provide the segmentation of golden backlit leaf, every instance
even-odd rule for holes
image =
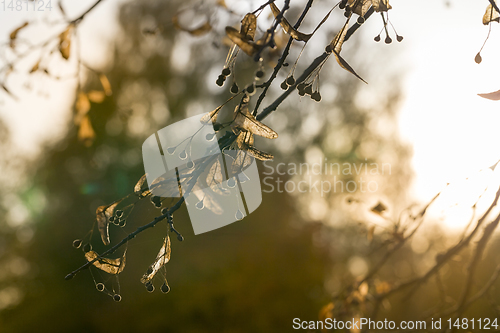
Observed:
[[[387,210],[387,208],[383,203],[379,202],[378,204],[371,209],[372,212],[377,214],[380,215],[385,211]]]
[[[225,172],[222,167],[221,160],[218,158],[211,166],[206,178],[206,183],[208,187],[210,187],[213,192],[222,195],[229,195],[230,191],[222,186],[225,176]]]
[[[15,46],[15,41],[20,30],[21,30],[30,24],[28,23],[30,22],[26,22],[11,32],[9,38],[10,36],[10,42],[9,44],[11,48],[14,48]]]
[[[312,34],[305,34],[295,29],[286,19],[287,18],[282,17],[280,24],[285,32],[291,36],[295,40],[307,42],[312,36]],[[274,3],[270,3],[270,6],[275,19],[281,12],[278,8]]]
[[[240,34],[244,37],[244,39],[253,41],[254,40],[257,26],[257,17],[252,13],[247,13],[241,22]]]
[[[88,115],[87,115],[82,118],[78,132],[78,138],[85,146],[90,147],[92,144],[95,138],[95,132],[92,126],[89,118]]]
[[[361,78],[347,62],[334,50],[333,51],[333,52],[338,63],[341,67],[348,71],[359,79],[365,83],[368,83],[363,79]]]
[[[168,234],[164,239],[163,244],[154,262],[150,266],[146,272],[141,279],[141,283],[145,284],[151,281],[157,273],[165,264],[169,262],[171,254],[171,243]]]
[[[215,3],[219,6],[224,7],[222,8],[227,8],[227,6],[225,2],[225,0],[217,0],[217,3]]]
[[[100,233],[103,242],[105,246],[110,244],[109,233],[109,220],[114,214],[114,212],[117,206],[122,200],[119,200],[109,205],[99,206],[96,210],[96,217],[98,225],[98,229]]]
[[[270,139],[274,139],[278,137],[278,134],[273,130],[259,121],[249,112],[247,104],[243,104],[240,109],[239,105],[235,109],[235,118],[231,126],[232,129],[235,134],[238,134],[242,131],[246,131],[251,133],[257,135]]]
[[[214,110],[204,115],[200,120],[201,123],[206,124],[212,124],[216,122],[218,112],[222,109],[223,105],[221,105]]]
[[[491,3],[487,6],[487,8],[483,17],[482,21],[484,25],[488,25],[491,22],[495,21],[500,23],[500,15],[494,8]]]
[[[385,12],[391,9],[392,9],[392,7],[389,3],[389,0],[371,0],[372,5],[375,11],[378,12]]]
[[[360,16],[364,16],[372,4],[372,0],[348,0],[348,3],[354,13],[359,15]],[[354,4],[355,4],[354,8],[352,8]]]
[[[126,250],[122,257],[117,259],[99,258],[99,255],[94,251],[90,251],[85,253],[85,257],[89,262],[95,260],[97,257],[97,260],[93,262],[94,266],[103,271],[110,274],[116,275],[122,272],[125,266],[126,258]]]
[[[239,31],[232,27],[229,26],[225,28],[225,30],[227,35],[231,40],[234,43],[244,52],[249,56],[253,56],[259,49],[259,45],[250,40],[247,40],[244,35],[242,35]]]
[[[61,55],[64,59],[68,60],[70,56],[71,42],[71,38],[72,30],[74,26],[75,25],[71,24],[66,28],[66,30],[62,32],[59,36],[59,50]]]
[[[112,95],[112,92],[111,85],[106,75],[100,73],[99,78],[105,94],[108,96]]]
[[[346,22],[342,28],[328,46],[326,50],[327,52],[331,52],[334,51],[338,54],[340,54],[342,47],[344,41],[348,30],[348,21],[346,21]]]
[[[493,100],[500,100],[500,90],[497,91],[489,93],[478,94],[478,96],[488,99]]]
[[[90,102],[88,97],[86,93],[79,91],[78,96],[75,106],[76,113],[74,121],[76,125],[79,125],[84,117],[86,116],[91,107]]]
[[[88,93],[88,99],[94,103],[102,103],[104,100],[106,95],[105,95],[104,91],[99,91],[93,90],[89,92]]]
[[[212,193],[208,191],[203,191],[199,184],[198,183],[193,187],[192,191],[198,199],[198,200],[203,202],[204,209],[207,209],[213,213],[217,215],[221,215],[224,212],[217,199],[213,197]]]
[[[147,179],[147,174],[144,174],[139,180],[134,187],[134,193],[138,195],[140,195],[142,192],[142,187]]]
[[[209,21],[208,20],[199,26],[194,28],[187,28],[182,26],[179,22],[178,14],[172,17],[173,26],[174,25],[176,29],[187,32],[193,36],[200,36],[205,34],[211,31],[212,27]]]

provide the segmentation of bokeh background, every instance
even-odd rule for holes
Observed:
[[[496,152],[498,105],[475,94],[497,90],[498,27],[494,25],[480,65],[473,61],[489,30],[480,22],[488,1],[477,5],[449,1],[391,2],[390,20],[405,41],[396,44],[394,31],[389,26],[394,42],[388,45],[373,40],[384,24],[376,14],[344,45],[343,56],[369,84],[362,83],[329,59],[321,72],[321,103],[293,94],[264,122],[279,133],[278,140],[256,140],[257,146],[276,155],[271,165],[325,161],[359,166],[363,163],[390,164],[391,173],[369,177],[379,185],[374,193],[264,192],[261,207],[242,221],[205,234],[194,236],[185,207],[174,215],[176,228],[185,236],[182,243],[172,238],[172,258],[166,269],[171,290],[168,294],[148,293],[139,280],[156,255],[167,228],[163,223],[145,232],[128,244],[126,269],[118,277],[123,300],[118,303],[95,289],[95,282],[117,283],[96,271],[84,271],[68,282],[63,277],[86,261],[82,251],[72,247],[72,240],[85,237],[94,225],[96,208],[128,195],[144,172],[141,151],[142,142],[157,130],[182,119],[210,111],[230,97],[229,86],[219,87],[214,83],[224,64],[229,47],[224,37],[224,26],[237,25],[245,13],[262,5],[256,1],[225,1],[226,8],[214,2],[176,1],[103,1],[83,18],[72,38],[71,55],[67,61],[49,47],[31,50],[29,46],[58,36],[68,23],[92,6],[93,1],[61,2],[65,15],[54,0],[50,11],[0,10],[0,83],[11,92],[0,91],[0,198],[0,332],[50,331],[55,332],[271,332],[292,331],[292,319],[316,320],[325,314],[330,303],[347,311],[332,315],[347,318],[363,314],[370,297],[362,294],[354,302],[349,288],[374,268],[397,236],[394,227],[408,211],[417,212],[439,192],[443,194],[426,213],[425,225],[383,266],[369,285],[369,295],[424,273],[435,264],[438,255],[460,240],[474,209],[477,217],[491,204],[500,179],[495,169],[488,169],[500,158]],[[398,320],[418,320],[439,303],[445,309],[459,301],[472,249],[458,253],[440,269],[439,277],[422,283],[419,289],[395,295],[383,303],[378,316]],[[297,74],[320,53],[343,24],[342,12],[336,12],[310,41],[298,63]],[[81,92],[101,91],[100,74],[109,78],[113,94],[92,102],[88,117],[92,130],[83,136],[81,123],[75,122],[80,107],[74,104]],[[111,228],[111,237],[115,242],[160,213],[148,200],[138,201],[124,228]],[[478,268],[474,287],[479,289],[489,279],[499,261],[496,233]],[[473,304],[463,316],[471,318],[498,317],[498,293],[493,286],[487,297]],[[171,17],[185,9],[182,23],[192,27],[210,16],[212,31],[198,37],[174,28]],[[334,3],[317,0],[300,30],[310,32]],[[259,67],[244,53],[237,58],[237,80],[242,88]],[[264,102],[264,107],[282,92],[279,86],[291,66],[283,69]],[[267,78],[280,55],[279,49],[265,56],[264,66]],[[296,2],[286,15],[292,23],[299,15],[305,2]],[[30,24],[20,32],[13,49],[9,34],[26,21]],[[272,21],[267,8],[258,19],[263,28]],[[284,175],[280,179],[297,182],[311,175]],[[292,65],[302,48],[293,45],[288,63]],[[91,242],[97,252],[106,250],[95,234]],[[344,181],[359,180],[359,175],[336,175]],[[332,181],[331,174],[314,178]],[[39,69],[29,73],[40,58]],[[276,39],[287,42],[280,31]],[[15,71],[7,70],[15,62]]]

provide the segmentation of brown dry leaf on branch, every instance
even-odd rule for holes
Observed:
[[[349,0],[348,3],[354,13],[359,15],[360,16],[364,16],[372,4],[372,0]]]
[[[74,27],[74,24],[70,24],[66,29],[66,30],[62,32],[59,36],[59,50],[61,55],[64,59],[68,60],[70,56],[71,42],[71,37],[72,31]]]
[[[101,238],[105,246],[110,244],[109,233],[109,220],[114,214],[114,212],[117,206],[122,200],[118,200],[110,205],[106,205],[100,206],[96,209],[96,217],[98,224],[98,229],[101,235]]]
[[[500,23],[500,15],[494,8],[491,3],[487,6],[487,7],[484,15],[482,21],[484,25],[488,25],[489,23],[494,21]]]
[[[30,74],[35,72],[38,71],[40,62],[42,61],[40,60],[38,60],[33,66],[30,71],[29,74],[30,72]]]
[[[285,17],[282,17],[280,24],[286,33],[290,35],[293,39],[306,42],[311,38],[312,34],[305,34],[301,32],[300,32],[296,29],[287,21]],[[271,3],[270,6],[274,16],[276,18],[281,12],[278,8],[274,3]]]
[[[20,30],[21,30],[30,24],[28,23],[30,22],[26,22],[11,32],[9,37],[10,39],[9,46],[12,48],[16,47],[15,46],[15,41]]]
[[[247,13],[243,19],[241,24],[240,31],[234,28],[229,26],[225,28],[226,34],[232,42],[236,44],[243,52],[250,56],[254,56],[269,40],[271,35],[267,31],[258,41],[254,42],[255,35],[256,29],[256,16],[251,13]]]
[[[231,127],[234,133],[238,135],[236,142],[232,144],[232,149],[239,149],[247,152],[254,157],[260,160],[269,160],[273,158],[273,155],[259,150],[253,146],[254,140],[253,135],[258,135],[270,139],[274,139],[278,137],[278,134],[272,129],[255,119],[248,109],[248,101],[245,101],[242,105],[235,108],[235,117]]]
[[[372,4],[373,7],[376,12],[385,12],[393,8],[392,7],[391,5],[390,5],[388,0],[371,0]]]
[[[147,179],[147,174],[144,174],[139,180],[134,187],[134,193],[137,195],[142,195],[142,187]]]
[[[500,90],[497,91],[489,93],[478,94],[478,96],[488,99],[493,100],[500,100]]]
[[[193,28],[192,29],[181,26],[179,22],[178,14],[171,18],[173,19],[172,20],[173,24],[176,29],[187,32],[193,36],[200,36],[205,34],[212,30],[212,27],[209,21],[209,20],[197,27]]]
[[[334,50],[333,52],[338,63],[341,67],[348,71],[362,81],[367,84],[367,82],[357,74],[351,66]]]
[[[164,239],[163,244],[154,262],[150,266],[146,272],[141,279],[141,283],[145,284],[151,281],[157,273],[165,264],[169,262],[171,254],[171,243],[168,234]]]
[[[97,260],[93,262],[94,266],[103,271],[110,274],[116,275],[122,272],[125,266],[126,258],[126,250],[122,257],[117,259],[99,258],[99,254],[94,251],[90,251],[85,253],[85,257],[89,262],[95,260],[97,257]]]

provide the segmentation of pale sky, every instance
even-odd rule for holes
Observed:
[[[496,60],[500,55],[500,24],[494,23],[489,41],[482,52],[483,62],[479,65],[473,61],[487,34],[489,28],[481,23],[488,1],[449,1],[450,7],[446,7],[446,1],[434,0],[392,0],[391,20],[400,34],[406,38],[399,44],[383,45],[384,34],[378,47],[402,49],[400,57],[392,64],[381,61],[380,66],[398,66],[406,71],[403,89],[405,98],[399,115],[400,133],[404,140],[412,145],[414,152],[413,165],[416,175],[414,186],[416,197],[422,200],[428,200],[449,182],[466,178],[495,163],[500,157],[500,152],[496,148],[498,125],[500,121],[500,103],[482,99],[476,94],[500,90],[499,69]],[[72,98],[72,85],[44,83],[40,90],[68,97],[47,100],[34,93],[18,104],[10,102],[0,107],[0,115],[11,127],[16,144],[28,153],[36,152],[37,143],[57,136],[70,115],[66,109]],[[100,47],[92,47],[92,53],[83,54],[89,63],[101,61],[116,32],[115,28],[110,28],[110,18],[115,18],[117,4],[123,1],[106,0],[89,16],[83,34],[82,44],[97,40]],[[30,12],[0,12],[0,41],[5,41],[12,29],[28,18],[41,18],[42,14]],[[73,17],[92,4],[94,0],[64,1],[67,12]],[[373,46],[373,38],[381,26],[378,18],[369,21],[363,29],[368,33],[363,41],[369,47]],[[51,13],[45,13],[46,17],[50,17]]]

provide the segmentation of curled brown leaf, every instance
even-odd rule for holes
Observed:
[[[100,258],[98,254],[94,251],[90,251],[85,253],[85,257],[89,262],[95,260],[93,263],[94,266],[103,271],[110,274],[116,275],[122,272],[125,266],[126,258],[126,250],[122,257],[116,259]]]
[[[292,26],[286,19],[287,18],[282,17],[280,23],[280,24],[285,32],[290,35],[293,39],[306,42],[312,37],[312,34],[306,34],[299,31]],[[270,6],[275,19],[281,12],[278,8],[274,3],[270,3]]]

